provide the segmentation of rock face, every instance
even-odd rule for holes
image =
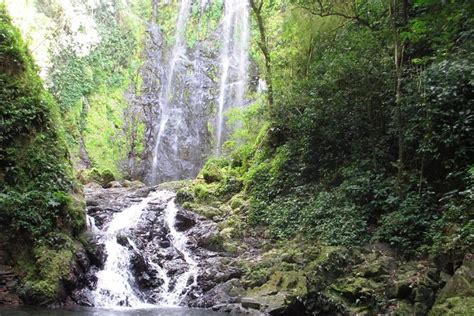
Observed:
[[[159,25],[151,24],[148,30],[148,38],[146,44],[146,61],[142,69],[143,82],[141,95],[134,97],[134,103],[150,110],[145,112],[146,129],[146,164],[142,168],[140,177],[151,182],[149,175],[154,154],[154,144],[156,144],[161,121],[166,120],[163,124],[156,158],[157,174],[154,183],[190,178],[194,178],[202,167],[205,157],[210,153],[211,135],[208,129],[208,125],[212,120],[212,105],[216,97],[217,76],[218,62],[219,40],[216,34],[210,34],[209,39],[203,42],[199,42],[192,48],[186,46],[181,56],[173,56],[173,48],[167,45]],[[172,80],[172,87],[167,96],[163,96],[165,82]],[[169,66],[173,58],[177,58],[173,67],[174,71],[173,78],[168,78],[170,71]],[[169,113],[164,113],[164,98],[168,104]],[[167,114],[167,118],[162,117]]]
[[[18,276],[16,274],[13,270],[13,268],[9,266],[4,264],[4,254],[0,249],[0,305],[18,305],[22,303],[22,301],[19,296],[15,292],[15,288],[19,280]]]
[[[165,211],[170,200],[153,200],[147,204],[140,215],[138,222],[133,228],[120,230],[116,236],[116,242],[130,253],[129,267],[133,280],[131,284],[140,292],[141,299],[146,303],[159,304],[165,302],[169,293],[177,286],[180,279],[190,268],[186,255],[173,242]],[[179,304],[189,306],[210,308],[217,305],[224,310],[237,310],[241,308],[238,304],[244,289],[238,279],[242,276],[242,270],[237,267],[236,259],[226,252],[214,250],[210,241],[218,235],[217,224],[203,217],[180,208],[176,214],[173,229],[187,236],[186,248],[197,263],[198,274],[194,282],[192,278],[187,280],[186,294],[180,295]],[[96,274],[104,265],[107,255],[104,251],[101,234],[108,226],[115,214],[119,214],[126,208],[143,200],[154,188],[131,189],[122,187],[105,189],[95,186],[86,186],[85,191],[86,195],[88,216],[93,220],[90,229],[96,236],[87,254],[78,254],[78,258],[87,258],[87,260],[78,260],[86,269],[74,283],[76,287],[71,298],[79,305],[94,306],[94,292],[97,285]]]

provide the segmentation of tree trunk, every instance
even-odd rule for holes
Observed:
[[[262,15],[262,11],[264,0],[250,0],[250,4],[253,11],[255,15],[260,35],[260,40],[258,44],[263,55],[265,60],[266,74],[265,79],[267,83],[268,89],[268,100],[270,108],[274,107],[273,106],[273,94],[272,71],[272,67],[271,58],[268,46],[267,38]]]

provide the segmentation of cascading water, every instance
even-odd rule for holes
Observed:
[[[231,107],[239,107],[244,105],[244,100],[248,82],[248,56],[250,32],[249,25],[249,7],[247,1],[237,0],[227,0],[225,3],[225,12],[223,20],[223,25],[222,40],[223,44],[221,54],[221,68],[216,129],[215,155],[219,156],[225,135],[225,125],[224,114],[225,110]]]
[[[188,240],[184,234],[177,231],[175,227],[177,211],[179,211],[173,199],[168,204],[165,211],[165,221],[170,233],[171,240],[176,250],[181,253],[185,261],[188,265],[188,270],[180,276],[177,280],[173,291],[168,291],[164,298],[163,304],[171,305],[179,305],[182,299],[186,294],[186,289],[195,286],[197,282],[198,270],[198,264],[193,258],[186,245]],[[190,279],[193,280],[191,285],[187,285]]]
[[[186,59],[186,50],[185,33],[190,12],[191,4],[191,0],[181,0],[178,17],[176,25],[175,42],[170,56],[165,83],[161,88],[160,97],[159,95],[160,111],[161,111],[152,154],[152,162],[150,174],[150,184],[157,184],[158,166],[161,141],[169,120],[174,113],[172,104],[170,104],[170,99],[171,95],[170,91],[175,76],[176,66],[180,60]]]
[[[196,284],[199,270],[197,262],[193,259],[192,253],[187,249],[187,237],[182,233],[177,231],[175,227],[178,209],[174,201],[175,193],[168,191],[158,191],[151,193],[141,201],[114,215],[107,227],[100,233],[97,228],[93,229],[99,236],[99,241],[104,243],[107,256],[103,269],[96,274],[97,284],[93,294],[94,305],[98,307],[115,307],[119,306],[144,308],[156,306],[148,303],[146,299],[138,289],[136,278],[131,267],[131,263],[134,252],[139,251],[133,241],[127,237],[127,246],[119,242],[120,235],[129,233],[136,227],[145,211],[154,203],[166,203],[163,213],[163,224],[169,232],[168,237],[171,247],[182,256],[187,268],[172,281],[164,267],[152,261],[154,256],[144,257],[145,261],[157,271],[157,275],[162,281],[159,297],[155,302],[162,306],[179,306],[182,300],[190,289]],[[189,279],[193,280],[190,285]],[[90,226],[95,227],[92,222]]]

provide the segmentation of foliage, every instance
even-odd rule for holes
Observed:
[[[107,6],[93,13],[101,39],[100,43],[88,54],[84,56],[78,56],[75,52],[73,47],[62,47],[54,58],[50,76],[51,90],[59,104],[66,122],[66,127],[68,134],[68,144],[71,148],[73,153],[73,160],[77,162],[80,143],[84,145],[92,166],[104,170],[112,170],[115,175],[121,176],[128,152],[134,150],[137,155],[143,146],[144,129],[143,124],[134,113],[125,114],[130,106],[125,94],[130,88],[132,79],[135,80],[141,64],[140,58],[145,32],[142,20],[138,19],[133,13],[126,14],[122,17],[116,14]],[[124,11],[133,9],[140,15],[149,15],[149,5],[140,0],[129,8],[125,7],[119,7]],[[134,124],[125,124],[129,120]]]
[[[371,239],[390,243],[394,247],[407,254],[430,251],[437,253],[447,251],[444,247],[465,251],[471,243],[472,225],[468,214],[472,213],[470,170],[474,162],[472,131],[474,127],[472,111],[472,16],[472,3],[468,1],[445,2],[419,1],[404,6],[401,2],[357,1],[352,4],[327,0],[315,1],[264,1],[262,16],[271,53],[274,101],[270,107],[249,108],[246,114],[229,114],[244,122],[228,144],[230,165],[243,178],[246,194],[251,199],[248,223],[268,227],[275,238],[287,238],[300,234],[336,245],[361,244]],[[399,85],[397,90],[397,69],[394,63],[394,47],[404,47]],[[265,68],[265,59],[254,50],[253,54],[261,69]],[[255,134],[256,119],[265,127],[260,134]],[[259,42],[259,33],[253,32],[254,39]]]
[[[60,255],[61,251],[70,252],[70,246],[62,246],[54,236],[77,236],[85,224],[84,205],[71,194],[75,187],[63,131],[59,122],[58,106],[53,99],[44,89],[30,54],[17,29],[12,26],[4,6],[0,5],[0,118],[0,227],[10,246],[8,252],[20,244],[26,252],[38,251],[35,256],[39,259],[34,272],[19,267],[20,271],[25,273],[31,289],[36,293],[49,298],[57,294],[56,285],[62,275],[67,272],[66,268],[57,268],[59,274],[50,274],[55,273],[49,264],[52,257],[47,254],[52,252]],[[63,266],[69,266],[70,256],[62,256],[57,262]],[[19,250],[13,249],[13,255]]]

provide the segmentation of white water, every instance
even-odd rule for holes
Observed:
[[[173,290],[165,295],[163,303],[172,306],[179,305],[183,297],[187,294],[186,290],[197,284],[198,268],[198,264],[193,258],[191,252],[188,250],[186,245],[188,240],[186,236],[182,233],[177,231],[175,227],[176,217],[178,210],[173,198],[168,204],[165,210],[165,222],[169,229],[172,244],[179,253],[181,253],[185,261],[188,265],[188,270],[180,276],[177,280]],[[187,285],[190,278],[192,278],[193,282],[190,286]]]
[[[170,280],[165,270],[151,260],[147,260],[149,264],[155,268],[164,282],[162,286],[161,300],[159,306],[178,306],[186,294],[188,279],[193,278],[193,285],[197,283],[198,266],[191,253],[186,246],[187,240],[186,236],[175,229],[176,214],[178,210],[174,201],[174,193],[169,191],[159,191],[150,193],[148,197],[118,213],[114,214],[112,220],[100,236],[105,245],[107,257],[103,270],[97,273],[97,286],[93,293],[95,307],[115,307],[119,306],[140,308],[157,307],[146,302],[135,288],[134,277],[130,268],[131,251],[117,242],[117,236],[121,231],[133,229],[138,223],[143,212],[152,201],[169,201],[164,211],[164,224],[168,226],[171,244],[183,257],[188,267],[187,271],[179,276],[174,287],[170,290]],[[137,250],[133,242],[129,239],[131,246]]]
[[[248,82],[248,58],[250,31],[249,24],[249,9],[247,1],[239,0],[226,0],[225,5],[225,13],[223,19],[223,26],[222,37],[223,47],[221,53],[221,70],[218,103],[218,110],[216,128],[216,134],[215,155],[220,156],[225,130],[224,114],[225,110],[231,107],[239,107],[244,105],[244,99]]]
[[[159,100],[160,100],[160,108],[161,112],[155,142],[153,149],[152,168],[151,166],[150,183],[153,184],[157,184],[158,160],[159,150],[163,134],[166,128],[171,115],[172,115],[172,106],[169,105],[170,101],[171,89],[177,65],[180,60],[186,60],[186,50],[185,33],[190,12],[191,4],[191,0],[181,0],[180,4],[180,8],[176,25],[175,40],[167,69],[167,76],[165,84],[161,88]]]

